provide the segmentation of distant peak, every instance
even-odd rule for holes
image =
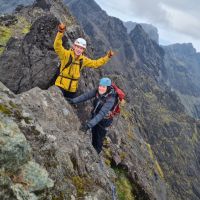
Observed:
[[[36,0],[36,2],[34,4],[35,7],[38,7],[43,9],[44,10],[50,10],[51,5],[51,1],[50,3],[51,0]]]
[[[192,43],[174,43],[176,44],[172,44],[165,47],[164,48],[169,50],[176,51],[178,54],[178,52],[182,54],[188,55],[197,53],[195,48],[194,48]]]
[[[136,24],[135,28],[130,32],[130,36],[133,37],[135,36],[133,35],[137,35],[140,36],[138,35],[145,37],[145,38],[150,37],[148,35],[144,30],[140,24]]]

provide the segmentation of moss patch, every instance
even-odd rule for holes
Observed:
[[[21,17],[17,17],[18,21],[18,24],[17,22],[16,26],[19,32],[19,34],[22,33],[22,34],[26,34],[30,31],[31,25],[25,18],[20,16]]]
[[[77,196],[80,198],[85,196],[86,193],[87,195],[87,192],[92,190],[92,185],[94,184],[92,180],[86,177],[75,176],[73,177],[72,178],[72,182],[73,184],[76,188],[77,192]]]
[[[147,149],[151,158],[154,163],[154,166],[156,170],[161,178],[164,178],[164,174],[158,162],[154,156],[153,152],[151,148],[150,144],[146,143]]]
[[[0,26],[0,56],[4,50],[7,43],[11,37],[12,33],[12,31],[8,28],[4,26]]]
[[[162,170],[157,160],[155,162],[155,166],[160,177],[163,178],[164,178],[164,175]]]
[[[121,107],[120,112],[121,112],[121,116],[126,120],[127,120],[131,117],[131,113],[128,111],[126,111],[128,110],[124,108],[126,107]]]
[[[6,105],[0,104],[0,112],[7,115],[11,115],[12,112],[10,110]]]
[[[117,176],[117,178],[115,182],[118,199],[119,200],[150,200],[149,196],[148,195],[142,187],[129,176],[127,171],[121,166],[113,167],[113,168]]]
[[[133,191],[132,185],[130,181],[127,177],[125,171],[121,170],[123,169],[117,169],[116,167],[115,172],[116,173],[118,178],[117,179],[116,184],[115,182],[116,186],[117,194],[119,200],[135,200],[135,197],[132,191]]]
[[[20,37],[28,33],[30,30],[31,24],[23,17],[19,16],[15,18],[17,22],[16,24],[12,24],[8,26],[2,25],[0,25],[0,55],[2,54],[4,50],[7,43],[11,37]]]

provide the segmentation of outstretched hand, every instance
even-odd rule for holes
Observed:
[[[115,55],[114,51],[110,50],[107,52],[108,57],[110,58],[114,55]]]
[[[59,23],[58,30],[59,32],[64,33],[66,29],[66,27],[62,22],[60,25]]]
[[[82,124],[79,129],[81,131],[85,133],[87,133],[88,129],[89,131],[89,126],[86,124]]]

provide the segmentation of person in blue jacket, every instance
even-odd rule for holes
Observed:
[[[105,129],[108,127],[112,124],[113,119],[110,117],[110,113],[114,107],[116,102],[116,97],[117,95],[112,85],[111,79],[110,79],[106,77],[101,79],[100,80],[98,88],[99,89],[95,89],[89,92],[83,94],[75,98],[71,99],[70,100],[70,104],[75,104],[83,102],[88,100],[94,98],[93,103],[92,116],[90,120],[84,124],[81,125],[80,130],[86,133],[90,128],[92,132],[92,144],[93,146],[96,150],[98,154],[102,151],[103,141],[106,135],[107,130]]]

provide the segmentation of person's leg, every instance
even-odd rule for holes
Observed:
[[[99,123],[98,128],[99,128],[98,131],[98,139],[97,146],[99,153],[102,151],[103,143],[107,132],[107,128],[112,124],[113,119],[104,119]]]
[[[98,126],[97,125],[93,127],[92,130],[92,144],[96,151],[98,152],[98,142],[97,144],[98,138]]]
[[[103,141],[103,140],[105,137],[106,133],[106,129],[102,126],[99,124],[96,125],[96,126],[92,128],[92,144],[94,148],[95,148],[98,154],[102,151]]]

